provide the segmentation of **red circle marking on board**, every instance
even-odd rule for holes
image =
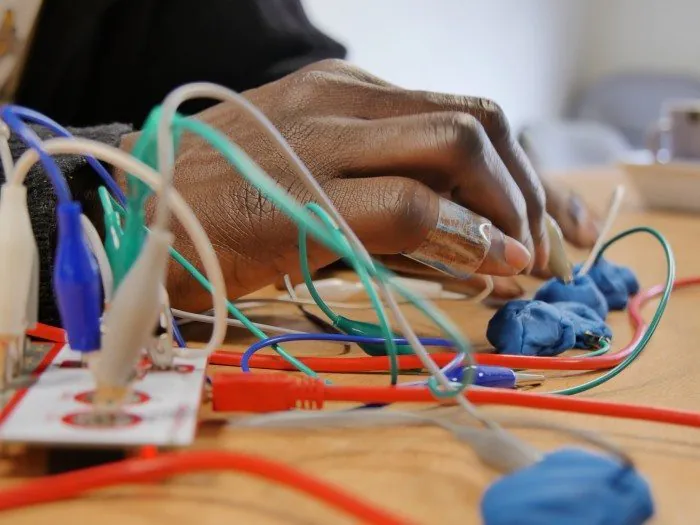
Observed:
[[[137,391],[132,391],[129,395],[128,399],[124,403],[124,405],[136,405],[143,404],[150,400],[150,396],[143,392]],[[87,391],[78,394],[74,397],[75,401],[80,403],[92,405],[93,401],[94,391]]]
[[[61,421],[66,424],[75,427],[87,429],[108,430],[118,428],[125,428],[135,426],[141,422],[142,418],[133,414],[123,413],[115,414],[112,422],[99,422],[91,421],[90,416],[96,415],[92,412],[80,412],[68,414],[62,417]]]
[[[148,363],[145,368],[146,373],[151,374],[156,373],[167,372],[171,372],[173,371],[182,374],[187,374],[192,373],[195,369],[194,365],[186,364],[178,364],[169,369],[160,369],[155,367],[150,363]]]

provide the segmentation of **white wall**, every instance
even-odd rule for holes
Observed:
[[[377,75],[406,88],[423,89],[491,97],[502,105],[516,129],[527,122],[552,117],[558,114],[564,105],[580,64],[580,37],[584,20],[586,0],[304,0],[308,14],[317,26],[346,44],[349,48],[351,61]]]
[[[589,0],[588,14],[583,35],[586,46],[579,82],[588,83],[606,74],[618,72],[641,71],[683,73],[689,73],[700,77],[700,1],[696,0]]]

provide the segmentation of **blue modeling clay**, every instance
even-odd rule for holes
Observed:
[[[497,311],[493,318],[489,322],[486,334],[488,340],[496,349],[498,353],[517,355],[538,355],[553,356],[573,347],[576,339],[573,323],[555,306],[540,301],[520,300],[515,300],[509,302]]]
[[[639,291],[639,283],[634,273],[629,268],[611,263],[601,257],[590,270],[588,274],[606,299],[610,310],[622,310],[626,308],[628,302],[629,296],[634,295]],[[577,265],[574,269],[575,274],[580,270],[581,265]]]
[[[633,467],[621,464],[610,458],[578,449],[563,449],[549,454],[539,463],[515,472],[498,480],[486,490],[481,503],[484,525],[641,525],[653,515],[654,507],[649,486]]]
[[[612,337],[612,331],[605,321],[599,317],[597,313],[587,306],[581,303],[567,302],[560,302],[552,304],[562,312],[562,316],[572,322],[576,338],[575,348],[589,348],[586,336],[586,332],[599,336],[610,338]]]
[[[601,319],[606,319],[608,312],[608,304],[605,298],[593,280],[588,274],[581,276],[576,276],[572,283],[566,284],[558,278],[549,279],[536,293],[534,299],[548,303],[565,302],[572,302],[581,303],[591,308],[599,315]]]
[[[550,304],[541,301],[513,300],[499,309],[489,323],[486,334],[489,341],[496,349],[498,353],[515,355],[544,356],[553,356],[572,348],[586,348],[585,333],[590,332],[597,335],[608,337],[612,336],[610,329],[602,319],[591,309],[580,303],[565,302]]]

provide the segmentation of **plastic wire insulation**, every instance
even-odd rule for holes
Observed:
[[[162,454],[155,457],[135,458],[68,473],[44,477],[0,492],[0,511],[69,499],[102,488],[129,483],[156,482],[176,475],[207,471],[236,471],[256,476],[288,487],[311,496],[368,524],[385,525],[407,525],[409,521],[368,503],[322,480],[281,463],[253,455],[225,451],[198,451],[193,452]]]
[[[494,388],[483,388],[474,386],[465,393],[476,404],[500,405],[597,415],[627,419],[635,419],[700,428],[700,412],[695,412],[658,407],[635,405],[575,397],[570,397]],[[400,402],[433,402],[434,400],[427,389],[417,388],[357,387],[326,385],[325,400],[330,401],[385,402],[389,403]]]
[[[559,357],[510,356],[494,354],[475,354],[476,363],[482,365],[504,366],[518,369],[559,370],[594,370],[612,368],[629,356],[642,337],[647,327],[640,311],[646,303],[662,294],[666,285],[660,284],[641,292],[630,300],[627,312],[635,333],[627,346],[618,352],[596,357]],[[317,357],[299,358],[318,372],[337,373],[349,372],[354,373],[384,371],[388,370],[388,358],[384,356],[368,357],[354,357],[334,358]],[[276,356],[266,355],[251,355],[248,363],[251,368],[282,370],[294,370]],[[219,350],[210,355],[210,364],[240,366],[243,358],[243,353]],[[397,357],[400,370],[414,370],[422,367],[422,363],[417,356],[403,355]],[[690,277],[675,280],[673,284],[673,291],[700,284],[700,277]],[[431,353],[432,357],[439,366],[446,366],[454,357],[455,353]]]
[[[64,138],[72,138],[73,136],[68,130],[50,118],[34,110],[20,106],[11,105],[13,112],[23,120],[39,125],[47,129],[57,136]],[[126,202],[126,198],[122,190],[111,175],[101,163],[91,156],[87,156],[86,160],[90,166],[94,169],[112,193],[117,199],[122,204]]]
[[[205,348],[205,352],[212,352],[222,343],[226,332],[226,299],[224,294],[225,284],[222,271],[213,248],[203,228],[190,208],[178,192],[174,191],[169,194],[169,204],[182,224],[188,235],[190,236],[209,278],[212,282],[211,290],[216,321],[213,326],[212,335]],[[124,152],[101,143],[84,139],[53,138],[44,142],[43,147],[49,154],[89,154],[135,175],[153,188],[158,188],[163,181],[157,172]],[[39,159],[38,153],[31,149],[24,152],[15,165],[15,183],[21,184],[32,165]]]
[[[398,383],[397,349],[383,303],[380,300],[365,267],[354,259],[348,259],[349,262],[358,276],[375,310],[384,341],[379,343],[385,345],[389,359],[390,382],[393,386]],[[307,240],[306,230],[300,227],[298,236],[300,264],[304,280],[315,302],[336,326],[340,317],[323,301],[316,289],[308,265]],[[306,207],[318,217],[325,226],[331,231],[341,235],[337,227],[323,209],[315,203],[310,203]]]
[[[454,419],[457,414],[453,408],[434,409],[428,413],[421,411],[382,410],[292,411],[270,413],[231,420],[228,424],[234,428],[246,427],[287,428],[317,428],[337,426],[353,427],[362,426],[434,425],[449,431],[459,440],[470,441],[464,438],[475,432],[490,432],[486,429],[478,429],[471,425],[465,425]],[[495,415],[491,417],[505,427],[549,430],[570,436],[581,441],[595,446],[620,458],[624,463],[632,464],[631,460],[623,449],[603,436],[591,431],[532,418]]]
[[[411,403],[435,403],[434,394],[427,388],[418,386],[407,388],[399,386],[350,386],[325,384],[322,380],[305,377],[295,377],[284,374],[244,374],[219,372],[212,377],[213,410],[220,412],[276,412],[297,408],[322,409],[328,401],[353,402],[368,404]],[[604,401],[582,397],[565,396],[498,388],[473,386],[461,394],[476,404],[485,404],[511,406],[643,420],[700,428],[700,412]],[[442,405],[456,405],[456,398],[440,399]]]
[[[629,366],[641,353],[645,348],[653,335],[663,315],[672,291],[675,278],[675,260],[671,247],[663,236],[653,228],[642,226],[623,231],[606,242],[601,249],[598,256],[599,259],[609,247],[618,241],[636,233],[646,233],[658,240],[663,249],[667,264],[666,281],[656,310],[641,338],[629,354],[622,361],[609,371],[591,380],[576,386],[550,392],[551,394],[568,395],[574,395],[589,390],[606,382],[615,377]]]
[[[577,275],[584,275],[588,273],[596,261],[599,257],[604,245],[604,243],[619,213],[619,210],[625,193],[625,189],[623,185],[618,185],[615,189],[611,198],[606,216],[595,243],[589,255]]]
[[[9,144],[10,134],[10,129],[4,122],[0,121],[0,159],[5,176],[5,180],[11,179],[14,169],[14,162]]]
[[[105,236],[106,234],[105,244],[113,246],[115,250],[120,244],[120,237],[123,233],[120,222],[116,214],[114,206],[118,207],[121,213],[124,213],[124,208],[102,185],[98,190],[98,194],[105,216]],[[172,335],[179,347],[186,348],[187,344],[183,336],[177,323],[171,322]],[[110,219],[115,222],[109,224]],[[168,315],[172,318],[172,312]]]
[[[214,318],[210,315],[200,314],[176,309],[172,309],[172,313],[176,318],[189,320],[206,323],[212,323]],[[253,325],[261,330],[269,332],[284,334],[305,334],[305,332],[288,328],[260,323],[252,322]],[[229,319],[227,321],[228,326],[241,327],[245,328],[244,324],[236,319]]]
[[[91,221],[85,215],[81,215],[81,221],[85,235],[91,250],[97,262],[101,276],[104,299],[104,302],[108,304],[111,301],[113,292],[113,277],[110,265],[99,233]]]
[[[57,164],[45,149],[41,140],[34,132],[31,128],[24,123],[15,112],[13,105],[5,105],[0,110],[0,116],[5,123],[10,127],[13,133],[17,134],[26,145],[35,151],[53,186],[59,202],[64,203],[72,202],[72,196],[67,183]],[[7,182],[18,184],[23,183],[24,177],[19,181],[17,181],[17,170],[15,166],[14,176],[11,179],[7,178]],[[11,174],[6,174],[10,178]]]
[[[249,347],[241,356],[239,364],[243,372],[250,372],[250,367],[249,362],[256,352],[271,345],[295,341],[327,341],[339,343],[385,344],[385,337],[367,337],[342,334],[336,334],[310,333],[308,334],[297,334],[281,335],[257,342]],[[421,338],[421,342],[426,346],[436,346],[453,348],[454,344],[450,341],[443,338]],[[210,359],[210,364],[224,364],[217,359],[220,354],[228,354],[228,352],[215,352]],[[403,345],[407,344],[406,338],[397,338],[392,341],[397,345]],[[452,353],[447,364],[461,355]],[[390,362],[387,355],[387,358],[379,357],[385,365]],[[337,361],[344,361],[352,358],[331,358]],[[387,370],[387,365],[382,369]],[[400,358],[405,356],[397,356]]]
[[[200,271],[175,249],[171,247],[170,252],[171,257],[179,264],[206,290],[210,293],[213,293],[213,286]],[[227,311],[237,319],[242,325],[257,337],[265,340],[268,336],[256,324],[251,321],[230,301],[224,297]],[[289,354],[285,350],[280,347],[274,347],[278,354],[294,368],[291,369],[297,369],[312,377],[317,377],[316,373],[305,365]],[[114,201],[114,206],[118,213],[124,214],[126,210]],[[228,323],[228,317],[226,316],[226,323]]]

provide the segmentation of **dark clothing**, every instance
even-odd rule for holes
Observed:
[[[45,113],[64,125],[87,126],[112,122],[124,122],[140,126],[148,112],[175,87],[191,81],[208,81],[224,85],[237,91],[243,91],[277,79],[315,61],[346,55],[344,48],[311,25],[298,0],[95,0],[44,0],[26,66],[16,94],[16,102]]]
[[[64,125],[92,128],[71,130],[76,134],[117,146],[123,133],[142,124],[149,111],[177,86],[191,81],[210,81],[241,91],[272,81],[318,60],[345,57],[345,48],[310,25],[299,0],[78,0],[44,0],[15,100],[19,104],[38,110]],[[56,232],[55,208],[56,200],[51,186],[40,167],[35,167],[27,179],[30,212],[41,259],[41,289],[40,320],[54,325],[59,322],[50,284]],[[98,225],[101,221],[96,195],[99,179],[81,158],[60,159],[60,167],[68,179],[75,198],[81,201],[89,217]],[[212,102],[196,102],[182,108],[185,113],[198,111]],[[24,147],[13,139],[11,146],[15,158],[22,153]],[[0,183],[5,180],[0,167]]]

